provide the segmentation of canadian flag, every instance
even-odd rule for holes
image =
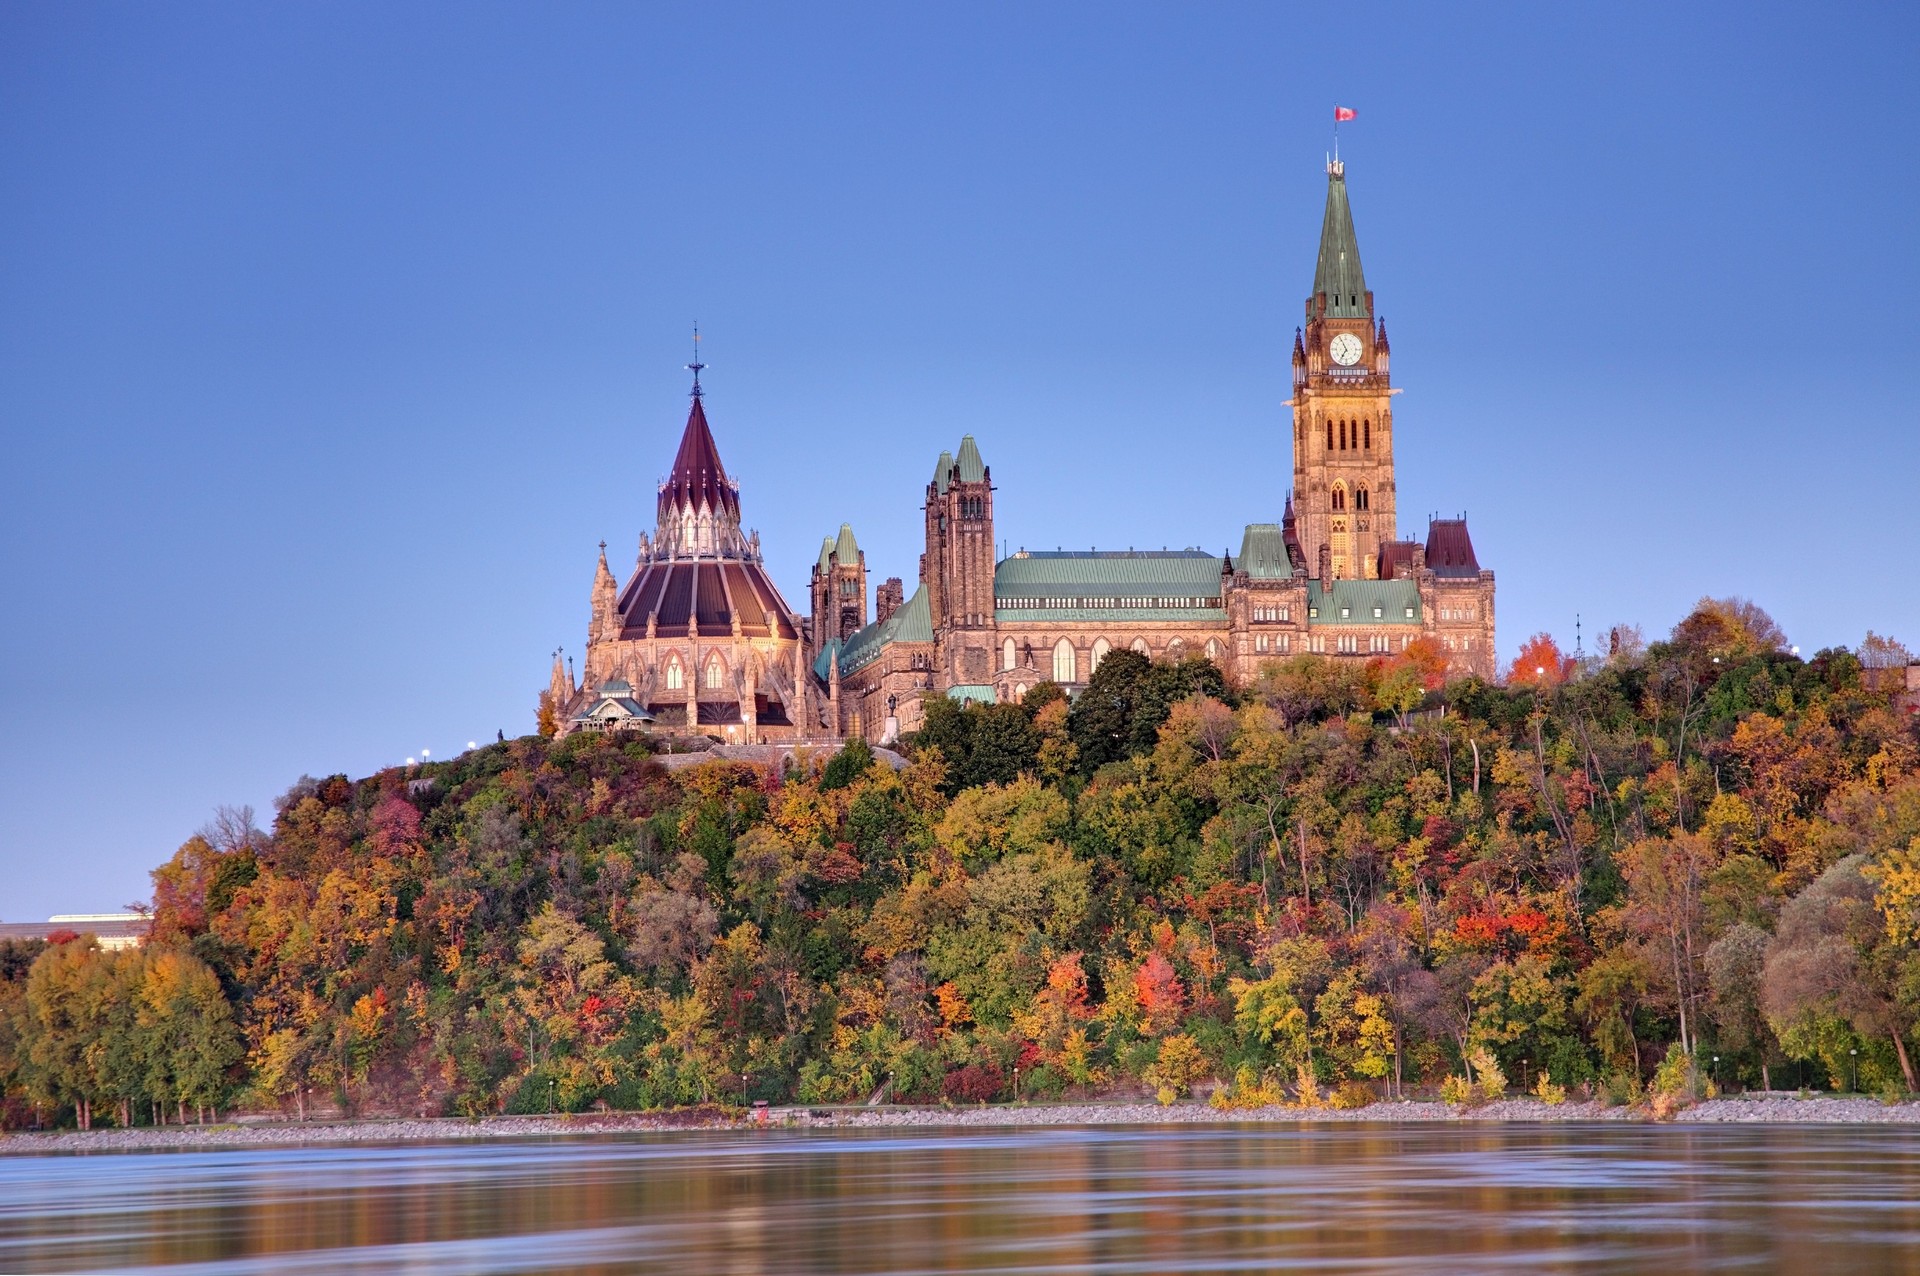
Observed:
[[[1335,118],[1336,122],[1343,122],[1352,120],[1356,118],[1357,112],[1351,108],[1336,106],[1335,111]]]

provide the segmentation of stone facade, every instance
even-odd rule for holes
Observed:
[[[827,693],[829,719],[841,733],[882,741],[919,725],[924,697],[1013,701],[1044,679],[1078,692],[1108,651],[1130,648],[1157,659],[1204,654],[1234,680],[1251,681],[1266,662],[1307,654],[1362,662],[1398,654],[1419,638],[1433,639],[1455,671],[1491,678],[1496,671],[1494,575],[1479,565],[1464,518],[1431,520],[1424,541],[1398,538],[1389,340],[1361,268],[1341,164],[1328,166],[1328,197],[1312,294],[1293,348],[1293,489],[1280,522],[1246,526],[1238,556],[1200,551],[1020,553],[995,561],[993,477],[971,435],[939,459],[923,495],[924,546],[914,595],[879,601],[874,624],[848,632],[845,608],[823,610],[819,597],[837,594],[851,577],[850,528],[825,542],[812,580],[816,598],[811,667]]]
[[[972,435],[941,456],[920,496],[924,538],[912,594],[894,577],[875,590],[870,616],[867,560],[848,524],[824,539],[810,574],[808,615],[792,614],[765,573],[757,535],[742,534],[738,490],[720,464],[695,375],[692,407],[671,477],[660,488],[655,532],[641,537],[634,573],[621,586],[601,553],[592,589],[586,662],[579,684],[557,656],[548,692],[560,729],[641,729],[694,732],[744,744],[864,737],[881,744],[922,724],[927,697],[1016,702],[1042,680],[1079,692],[1108,652],[1130,648],[1155,659],[1207,656],[1233,681],[1251,682],[1268,662],[1306,655],[1359,662],[1392,656],[1431,638],[1456,673],[1495,675],[1495,576],[1480,566],[1464,518],[1430,520],[1424,539],[1399,539],[1388,337],[1361,268],[1342,166],[1332,165],[1314,284],[1293,344],[1293,487],[1279,522],[1245,525],[1238,551],[996,552],[994,479]]]
[[[641,723],[651,730],[716,736],[730,743],[757,744],[832,737],[836,732],[807,663],[807,626],[789,608],[765,571],[757,533],[742,532],[738,488],[724,470],[707,421],[696,369],[692,406],[672,472],[659,489],[655,531],[640,536],[635,568],[624,587],[615,580],[602,545],[591,594],[586,657],[578,684],[557,655],[546,696],[559,732]],[[864,568],[860,569],[861,599],[851,618],[865,623]],[[614,714],[609,710],[627,705],[641,712]]]

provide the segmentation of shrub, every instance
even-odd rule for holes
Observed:
[[[1349,1080],[1338,1086],[1330,1096],[1330,1106],[1338,1110],[1357,1110],[1369,1106],[1376,1101],[1377,1097],[1371,1087],[1357,1080]]]
[[[1443,1101],[1453,1106],[1463,1106],[1471,1104],[1477,1096],[1474,1085],[1466,1078],[1456,1075],[1449,1075],[1442,1082],[1440,1094]]]
[[[1703,1093],[1702,1079],[1693,1059],[1676,1041],[1670,1046],[1666,1057],[1656,1071],[1651,1090],[1651,1106],[1655,1115],[1664,1118],[1700,1099]]]
[[[1198,1045],[1190,1035],[1176,1034],[1162,1039],[1155,1062],[1144,1070],[1144,1079],[1155,1088],[1160,1101],[1164,1105],[1190,1092],[1192,1083],[1207,1074],[1208,1064]]]
[[[1563,1104],[1567,1097],[1567,1088],[1553,1082],[1549,1073],[1543,1070],[1533,1090],[1534,1095],[1549,1106],[1557,1106]]]
[[[1506,1092],[1509,1081],[1492,1052],[1484,1047],[1476,1047],[1470,1055],[1469,1061],[1476,1080],[1476,1086],[1480,1096],[1489,1101],[1501,1098]]]
[[[1006,1086],[1005,1076],[995,1065],[984,1063],[968,1064],[949,1072],[943,1080],[942,1090],[945,1097],[956,1102],[985,1103],[1000,1097]]]
[[[1641,1081],[1637,1073],[1626,1071],[1611,1073],[1602,1080],[1598,1093],[1599,1100],[1605,1106],[1629,1106],[1640,1101],[1644,1093]]]
[[[1304,1108],[1319,1108],[1325,1104],[1317,1079],[1309,1066],[1303,1063],[1298,1066],[1295,1089],[1297,1106]]]
[[[1249,1065],[1242,1065],[1236,1070],[1231,1085],[1217,1088],[1210,1097],[1210,1105],[1219,1110],[1242,1110],[1282,1105],[1285,1101],[1284,1089],[1269,1075],[1262,1075]]]

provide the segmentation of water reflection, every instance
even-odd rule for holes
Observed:
[[[1920,1273],[1920,1130],[1820,1127],[1686,1128],[1611,1124],[1567,1127],[1255,1126],[927,1133],[898,1139],[867,1133],[734,1132],[500,1143],[0,1159],[0,1271],[361,1272],[799,1273],[1344,1271],[1357,1273],[1802,1271]]]

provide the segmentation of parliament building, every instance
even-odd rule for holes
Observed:
[[[994,475],[972,435],[939,457],[922,494],[924,545],[911,594],[897,577],[871,588],[865,558],[849,525],[823,540],[810,574],[807,613],[791,612],[765,570],[757,536],[742,533],[739,488],[726,474],[705,415],[696,366],[693,403],[671,475],[659,488],[657,521],[624,585],[615,580],[602,549],[592,593],[586,661],[578,683],[557,656],[548,693],[558,731],[653,726],[744,743],[832,741],[860,735],[878,743],[919,727],[927,697],[1014,702],[1043,680],[1077,694],[1109,651],[1126,648],[1159,660],[1205,655],[1233,681],[1252,682],[1263,663],[1302,654],[1358,661],[1396,654],[1420,637],[1436,640],[1455,672],[1494,676],[1494,575],[1478,562],[1464,519],[1431,519],[1423,539],[1401,539],[1396,507],[1395,427],[1388,338],[1362,270],[1342,163],[1332,162],[1313,284],[1292,349],[1292,488],[1279,521],[1245,525],[1237,554],[1173,551],[1022,552],[996,558]]]

